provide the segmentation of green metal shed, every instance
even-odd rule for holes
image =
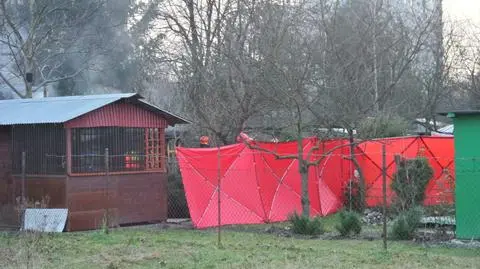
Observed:
[[[456,184],[455,188],[456,210],[456,237],[459,239],[480,239],[480,111],[454,111],[440,114],[453,119],[454,127],[455,165]]]

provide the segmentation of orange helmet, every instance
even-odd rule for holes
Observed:
[[[204,145],[208,145],[209,144],[209,140],[208,136],[201,136],[200,139],[200,144]]]

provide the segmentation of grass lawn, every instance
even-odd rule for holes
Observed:
[[[338,268],[480,268],[480,249],[469,249],[424,248],[410,243],[393,242],[388,253],[384,253],[381,248],[382,241],[338,240],[316,240],[285,238],[272,235],[244,232],[225,231],[223,235],[223,250],[216,247],[216,234],[212,231],[204,231],[169,229],[163,230],[152,228],[125,228],[113,230],[108,235],[101,232],[68,233],[35,237],[4,235],[0,236],[0,268],[122,268]]]

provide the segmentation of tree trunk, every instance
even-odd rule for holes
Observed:
[[[309,198],[308,181],[309,174],[308,173],[308,167],[304,159],[299,159],[299,169],[301,177],[302,183],[302,197],[301,201],[302,207],[302,215],[308,217],[310,216],[310,202]]]
[[[374,77],[373,81],[374,95],[374,110],[375,116],[378,116],[379,112],[379,101],[378,80],[378,73],[377,60],[378,62],[377,55],[377,46],[376,29],[377,19],[376,21],[377,4],[377,0],[374,0],[373,20],[373,38],[372,43],[373,57],[373,73]]]
[[[26,91],[25,98],[32,98],[33,96],[32,83],[26,82],[25,83],[26,87]]]
[[[32,80],[28,82],[27,74],[31,74],[33,76],[33,68],[34,56],[33,39],[35,35],[35,28],[34,24],[35,12],[35,1],[31,0],[29,2],[29,9],[32,20],[29,26],[29,32],[24,45],[23,51],[25,63],[24,75],[25,87],[25,98],[33,98],[33,77],[31,78]]]
[[[351,160],[353,163],[355,168],[358,172],[359,176],[359,188],[358,193],[359,197],[359,210],[363,212],[365,208],[366,202],[365,203],[366,197],[366,188],[365,179],[361,168],[356,158],[355,151],[354,136],[353,131],[354,130],[349,128],[348,131],[349,138],[350,152],[350,156]]]
[[[302,193],[301,198],[302,211],[302,215],[306,217],[310,217],[310,205],[308,185],[308,160],[304,160],[303,151],[303,143],[301,135],[300,134],[297,138],[298,159],[299,171],[301,178]]]
[[[31,98],[33,97],[33,76],[32,78],[31,77],[32,81],[29,81],[27,77],[29,73],[33,75],[33,61],[31,56],[28,56],[25,59],[24,79],[25,83],[25,98]],[[27,53],[29,53],[29,55],[31,55],[31,50],[27,48]]]

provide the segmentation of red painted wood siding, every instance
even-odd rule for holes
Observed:
[[[102,220],[108,207],[111,217],[111,224],[130,224],[146,222],[158,222],[166,220],[167,216],[168,199],[167,184],[167,175],[164,173],[153,173],[149,174],[125,175],[96,176],[80,177],[69,177],[67,181],[67,197],[69,212],[69,216],[68,231],[75,231],[97,229],[102,226]]]
[[[80,128],[103,127],[110,127],[114,126],[125,127],[134,127],[145,128],[149,127],[164,128],[168,127],[165,119],[159,115],[132,104],[127,104],[118,103],[114,104],[111,104],[64,123],[66,128]]]
[[[14,199],[12,192],[12,179],[11,174],[12,170],[11,161],[11,153],[10,142],[11,144],[10,127],[0,127],[0,204],[13,203]]]
[[[4,176],[7,173],[11,173],[11,152],[10,148],[11,140],[10,131],[10,127],[0,127],[0,176]]]
[[[47,207],[50,208],[66,208],[66,177],[62,176],[47,176],[43,177],[33,176],[27,176],[25,182],[26,198],[32,201],[40,201],[48,196],[49,200]],[[15,197],[21,197],[21,177],[17,176],[13,176],[13,181],[15,192]]]

